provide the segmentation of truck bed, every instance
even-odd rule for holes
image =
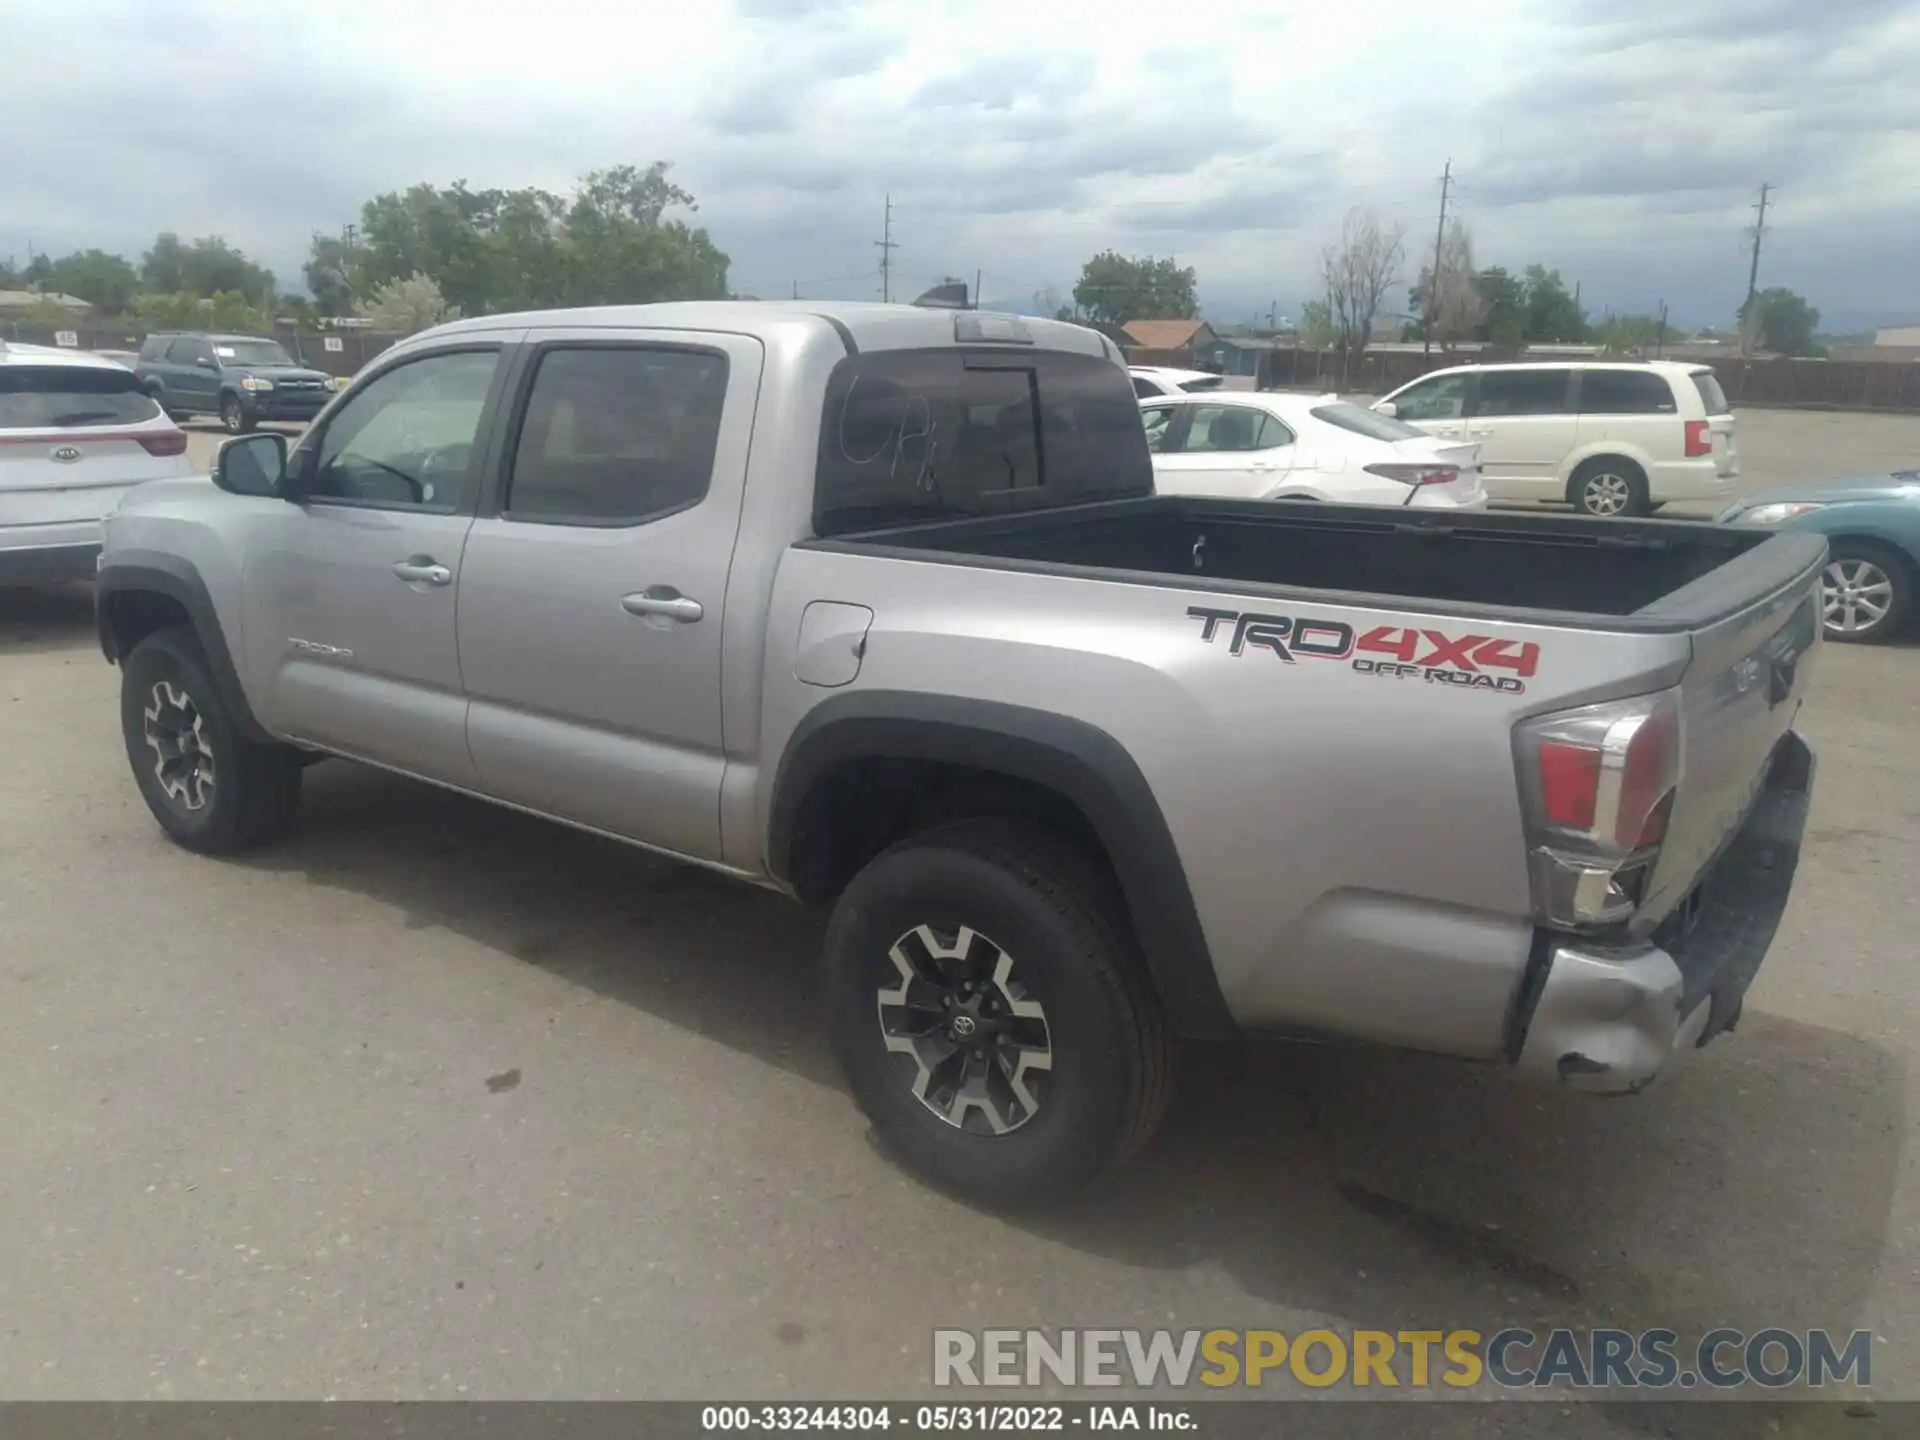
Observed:
[[[1820,557],[1821,537],[1678,521],[1603,521],[1536,513],[1446,512],[1172,497],[1150,497],[870,531],[805,543],[958,563],[986,562],[1007,568],[1088,572],[1149,583],[1204,582],[1418,602],[1424,608],[1470,613],[1526,611],[1536,621],[1549,611],[1558,622],[1631,629],[1685,630],[1719,619],[1804,574]]]

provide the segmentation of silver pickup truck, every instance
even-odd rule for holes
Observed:
[[[142,486],[107,521],[97,589],[100,643],[122,669],[124,742],[139,790],[165,832],[188,849],[225,853],[277,836],[295,817],[303,766],[328,755],[364,762],[610,836],[833,908],[826,949],[830,1020],[855,1096],[893,1153],[934,1181],[993,1203],[1037,1202],[1086,1184],[1141,1145],[1167,1104],[1175,1038],[1267,1033],[1345,1037],[1490,1062],[1542,1083],[1617,1093],[1644,1087],[1678,1053],[1732,1027],[1788,896],[1806,818],[1813,758],[1792,729],[1818,639],[1819,537],[1736,527],[1159,498],[1122,357],[1092,329],[969,312],[799,302],[677,304],[474,318],[409,339],[366,370],[292,447],[272,433],[229,441],[210,477]]]

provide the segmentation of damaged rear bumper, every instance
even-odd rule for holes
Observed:
[[[1790,893],[1808,815],[1814,767],[1812,751],[1798,735],[1789,731],[1775,751],[1767,781],[1746,820],[1682,909],[1646,943],[1626,947],[1543,933],[1515,1019],[1510,1055],[1522,1078],[1605,1094],[1632,1093],[1651,1083],[1675,1058],[1734,1026],[1747,991],[1774,937]]]

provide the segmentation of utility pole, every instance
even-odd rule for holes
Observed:
[[[1769,183],[1762,183],[1757,206],[1758,218],[1751,231],[1752,239],[1750,269],[1746,303],[1743,307],[1743,313],[1750,306],[1757,292],[1757,276],[1763,238],[1765,231],[1766,212],[1770,193],[1774,187]]]
[[[883,302],[891,302],[891,252],[897,245],[891,239],[891,207],[890,192],[886,194],[882,240],[874,242],[881,251],[880,269],[882,280],[882,294]]]
[[[1663,349],[1668,317],[1668,303],[1662,298],[1659,303],[1659,330],[1656,340],[1656,359],[1660,358]]]
[[[972,308],[977,311],[980,307],[981,297],[982,272],[977,267],[972,298]]]
[[[791,285],[791,298],[795,300],[799,299],[798,290],[798,281],[794,280]]]
[[[1451,162],[1449,156],[1443,172],[1441,197],[1433,261],[1429,279],[1425,321],[1423,355],[1431,355],[1434,327],[1437,320],[1441,262],[1445,236],[1451,177]]]
[[[1277,299],[1270,302],[1267,318],[1267,328],[1270,334],[1277,330]]]

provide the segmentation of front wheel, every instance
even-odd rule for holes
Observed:
[[[211,678],[204,656],[191,629],[178,628],[159,631],[143,639],[123,661],[121,711],[125,747],[141,796],[164,831],[183,848],[212,854],[236,852],[276,836],[292,823],[298,807],[302,767],[300,754],[286,747],[257,745],[241,734]]]
[[[1000,820],[966,820],[924,832],[889,849],[857,875],[837,904],[826,940],[828,998],[836,1044],[856,1098],[886,1148],[909,1168],[943,1188],[992,1206],[1021,1207],[1056,1201],[1092,1183],[1131,1156],[1156,1129],[1171,1092],[1172,1042],[1116,897],[1096,866],[1045,832]]]
[[[1874,643],[1891,638],[1903,627],[1910,612],[1910,578],[1906,567],[1895,557],[1875,546],[1853,541],[1838,541],[1831,545],[1828,564],[1822,575],[1823,622],[1826,637],[1839,642]]]
[[[237,394],[227,394],[221,398],[219,410],[220,421],[228,433],[238,435],[251,431],[255,425],[255,418]]]

